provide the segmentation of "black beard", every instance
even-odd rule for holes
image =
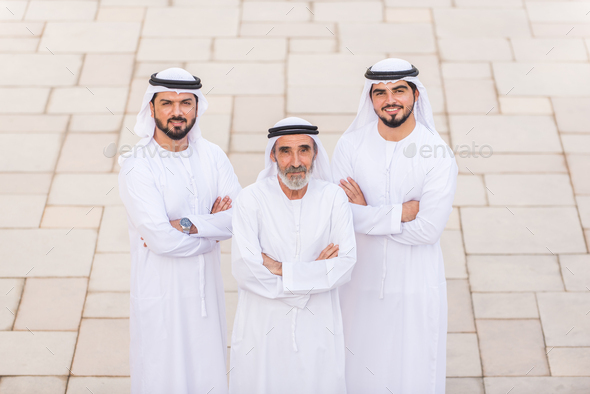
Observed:
[[[402,125],[409,117],[413,111],[414,105],[410,108],[410,109],[406,111],[405,107],[402,107],[403,111],[402,116],[398,121],[394,115],[389,121],[386,117],[378,115],[381,121],[387,126],[391,128],[396,128]],[[390,107],[384,107],[387,108],[392,108]]]
[[[184,127],[171,127],[169,128],[164,125],[161,120],[156,117],[155,121],[157,128],[166,134],[170,139],[175,140],[181,140],[186,137],[188,133],[192,128],[196,122],[196,116],[189,124],[185,118],[177,118],[173,117],[168,119],[166,122],[167,125],[170,121],[184,121],[187,125]]]

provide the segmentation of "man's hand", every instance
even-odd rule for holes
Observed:
[[[339,185],[345,192],[348,197],[349,202],[360,205],[366,206],[367,204],[365,200],[364,196],[360,188],[356,182],[350,177],[347,177],[348,182],[342,179],[340,181]]]
[[[409,201],[402,204],[402,212],[401,221],[404,222],[414,221],[419,211],[419,201]]]
[[[146,247],[147,247],[146,243],[144,241],[143,246]],[[141,240],[145,240],[141,237],[140,236]]]
[[[282,276],[282,263],[274,260],[264,253],[262,253],[263,260],[263,264],[271,273],[275,275]]]
[[[171,220],[170,223],[174,228],[181,232],[183,232],[182,228],[180,225],[180,220],[182,219],[178,219],[174,220]],[[198,230],[194,224],[192,224],[189,234],[197,234],[198,232]]]
[[[331,243],[322,251],[316,261],[321,260],[325,260],[333,258],[338,257],[339,245],[334,245],[336,244]]]
[[[213,214],[227,210],[231,208],[233,206],[231,205],[232,201],[229,196],[225,196],[224,198],[218,197],[215,201],[211,210],[211,214]]]

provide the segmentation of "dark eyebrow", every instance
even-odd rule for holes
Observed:
[[[373,93],[382,93],[386,91],[383,89],[375,89],[374,88]]]
[[[305,144],[304,145],[300,145],[299,148],[311,149],[311,147],[309,145]]]
[[[398,85],[400,86],[393,87],[392,90],[405,89],[406,89],[407,91],[408,87],[404,85]]]
[[[161,98],[159,101],[160,103],[167,102],[174,102],[171,100]],[[184,102],[187,101],[192,102],[192,98],[186,98],[182,100],[180,100],[180,102]]]

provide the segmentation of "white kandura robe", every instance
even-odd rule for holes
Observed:
[[[443,258],[439,240],[452,209],[458,171],[455,159],[446,151],[442,158],[442,149],[448,147],[440,137],[419,123],[409,136],[398,142],[390,142],[380,137],[375,121],[362,128],[343,136],[338,143],[332,160],[333,178],[335,182],[351,177],[358,183],[369,206],[351,204],[358,248],[358,262],[353,272],[351,281],[340,289],[345,338],[347,348],[346,369],[348,394],[433,393],[444,393],[445,383],[447,316],[446,286]],[[401,204],[411,200],[420,200],[419,213],[414,221],[401,223]],[[422,157],[420,150],[422,145],[439,146],[436,157]]]
[[[216,240],[230,239],[232,209],[214,214],[208,213],[216,197],[228,195],[234,200],[241,188],[228,158],[218,146],[201,138],[188,159],[164,150],[153,139],[133,157],[124,160],[119,176],[120,194],[127,210],[131,252],[131,271],[130,360],[132,393],[177,394],[207,393],[214,387],[213,393],[227,393],[226,358],[226,326],[224,294],[220,265],[220,247]],[[187,235],[172,227],[168,221],[188,217],[198,229],[199,234]]]
[[[289,200],[281,189],[276,176],[270,176],[244,189],[240,194],[234,206],[232,249],[232,271],[240,288],[238,306],[232,334],[230,380],[230,393],[235,394],[342,394],[346,393],[344,371],[345,351],[338,288],[349,280],[356,258],[355,238],[351,211],[345,193],[332,183],[312,178],[304,197],[299,200]],[[283,264],[283,277],[273,275],[263,264],[261,251]],[[339,244],[339,257],[326,260],[314,261],[330,243]]]

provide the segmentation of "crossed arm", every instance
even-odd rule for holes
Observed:
[[[212,214],[225,211],[232,208],[232,201],[229,196],[225,196],[222,200],[221,196],[216,199],[210,212]],[[176,219],[174,220],[169,220],[172,227],[181,232],[184,232],[180,224],[181,219]],[[198,234],[198,229],[193,223],[188,234]],[[144,241],[143,246],[147,248],[147,245]],[[144,240],[142,236],[140,240]]]
[[[338,191],[332,213],[331,240],[338,240],[338,244],[332,243],[326,247],[314,261],[276,261],[264,253],[259,238],[259,219],[255,199],[247,194],[242,194],[237,201],[233,217],[235,234],[232,240],[232,272],[241,288],[267,298],[280,300],[292,306],[303,308],[311,295],[331,290],[349,281],[353,267],[356,262],[355,238],[350,208],[344,193]],[[339,255],[339,244],[348,252],[343,255]]]
[[[384,236],[391,240],[408,245],[418,245],[433,244],[437,242],[445,226],[452,209],[458,170],[454,159],[442,158],[436,162],[432,162],[433,167],[426,174],[422,187],[422,193],[419,201],[409,201],[402,204],[394,204],[379,206],[368,206],[362,191],[355,180],[347,176],[354,173],[350,155],[351,147],[346,147],[341,138],[334,153],[332,164],[334,179],[340,179],[339,186],[344,190],[350,203],[354,218],[355,232],[364,234]]]
[[[152,252],[172,257],[186,257],[209,252],[216,246],[216,241],[231,238],[231,226],[232,198],[238,194],[241,188],[228,158],[219,150],[216,160],[218,173],[217,190],[224,198],[218,197],[213,204],[210,214],[198,215],[186,215],[193,224],[189,236],[183,233],[179,223],[181,218],[171,220],[168,216],[163,198],[159,191],[150,168],[138,161],[128,159],[124,162],[122,170],[119,175],[120,194],[128,213],[129,219],[139,233],[144,247],[149,247]]]
[[[263,264],[271,273],[275,275],[282,276],[282,262],[279,262],[273,259],[264,253],[261,253],[263,260]],[[331,243],[323,250],[315,261],[332,259],[333,258],[338,257],[339,245]]]
[[[363,206],[367,206],[364,195],[359,186],[351,177],[347,177],[347,181],[341,178],[339,186],[345,191],[348,198],[349,202],[355,204]],[[409,222],[415,220],[416,217],[419,211],[419,201],[412,200],[402,204],[401,222]]]

